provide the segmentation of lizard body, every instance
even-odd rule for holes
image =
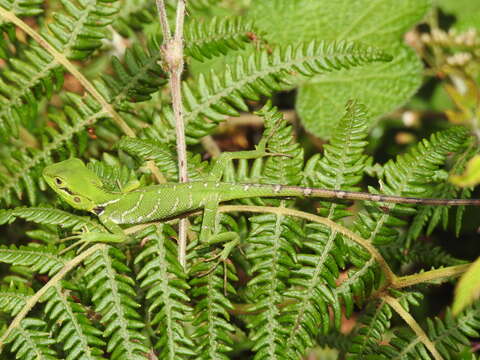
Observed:
[[[117,224],[135,224],[175,217],[181,214],[204,208],[210,202],[223,202],[237,199],[259,197],[308,197],[353,200],[364,200],[368,201],[436,205],[480,205],[480,199],[430,199],[381,195],[365,193],[294,186],[286,186],[270,184],[242,184],[211,181],[182,183],[169,183],[144,187],[124,193],[107,191],[103,188],[100,178],[86,167],[80,159],[70,159],[44,168],[44,176],[48,184],[65,200],[75,208],[89,211],[98,215],[103,222],[109,222]]]

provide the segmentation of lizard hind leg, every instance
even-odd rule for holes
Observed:
[[[209,249],[218,244],[223,244],[223,249],[218,253],[203,260],[201,260],[206,262],[215,261],[215,264],[209,269],[200,273],[199,276],[206,276],[216,269],[221,262],[225,265],[231,252],[241,242],[238,233],[230,231],[215,234],[215,229],[218,228],[217,223],[218,198],[213,198],[208,201],[204,208],[204,215],[199,238],[200,244],[204,245],[197,249],[197,253],[201,253],[203,249]],[[224,266],[224,287],[226,290],[226,282],[227,272],[226,266]]]

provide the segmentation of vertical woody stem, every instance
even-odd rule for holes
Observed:
[[[183,43],[183,29],[185,13],[185,0],[178,0],[177,6],[175,32],[173,38],[169,27],[164,0],[157,0],[156,2],[164,37],[163,51],[170,76],[170,87],[172,99],[172,104],[176,125],[177,152],[179,172],[179,182],[188,182],[186,151],[185,132],[183,117],[183,111],[181,87],[181,78],[184,66]],[[181,219],[179,227],[179,262],[185,269],[186,263],[187,219]]]

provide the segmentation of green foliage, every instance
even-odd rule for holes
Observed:
[[[370,355],[371,349],[376,349],[377,345],[382,342],[387,340],[385,336],[390,328],[393,312],[390,306],[383,301],[379,304],[375,303],[370,303],[361,317],[358,324],[352,332],[351,337],[351,344],[348,350],[348,359],[362,359]],[[403,294],[397,294],[397,299],[403,307],[408,310],[411,305],[418,305],[422,297],[420,293],[405,293]]]
[[[162,181],[177,182],[179,177],[174,114],[168,87],[170,75],[154,0],[0,0],[0,243],[0,358],[5,359],[255,359],[290,360],[306,358],[373,359],[435,359],[429,349],[433,345],[444,359],[474,359],[472,346],[480,337],[479,301],[474,298],[477,286],[475,266],[460,283],[454,315],[424,290],[446,277],[435,278],[429,284],[405,289],[399,279],[419,279],[431,269],[458,270],[480,250],[475,240],[478,218],[476,209],[366,202],[358,203],[337,199],[252,198],[233,201],[230,205],[268,206],[280,209],[280,213],[214,212],[213,235],[239,235],[239,243],[224,262],[218,260],[225,243],[198,244],[203,214],[189,214],[188,241],[184,268],[179,257],[177,218],[162,223],[122,225],[126,241],[110,244],[89,244],[78,251],[77,241],[109,232],[93,214],[73,210],[47,190],[41,174],[46,165],[77,156],[101,179],[104,188],[119,194]],[[476,191],[449,181],[469,172],[468,163],[478,156],[478,80],[478,39],[474,33],[459,35],[438,31],[432,13],[427,26],[412,30],[432,6],[429,0],[243,1],[188,0],[184,34],[185,69],[182,75],[183,114],[188,146],[187,165],[189,181],[206,181],[217,163],[218,150],[247,150],[259,141],[266,144],[267,157],[229,162],[221,180],[230,183],[302,186],[426,198],[470,198]],[[456,15],[456,28],[464,28],[468,6],[451,7],[448,0],[437,0],[444,13]],[[397,315],[385,296],[395,300],[421,325],[427,339]],[[332,223],[301,220],[281,213],[291,209],[316,214]],[[453,99],[439,107],[427,95],[440,89]],[[422,73],[438,74],[408,103],[423,80]],[[167,13],[173,29],[176,1],[167,1]],[[464,66],[453,61],[460,51],[471,57]],[[22,28],[8,22],[2,14],[19,17]],[[37,33],[41,41],[24,33],[25,29]],[[415,50],[403,42],[406,32]],[[440,289],[443,298],[449,299],[449,289]],[[392,279],[385,266],[389,266],[398,278]],[[299,122],[290,115],[293,108],[300,117]],[[429,27],[438,35],[420,33]]]
[[[127,49],[124,55],[124,61],[123,65],[117,57],[112,58],[112,67],[114,71],[114,76],[104,75],[103,78],[105,89],[101,83],[97,84],[103,91],[104,95],[111,103],[116,105],[121,109],[125,102],[141,102],[151,99],[151,94],[155,92],[166,83],[166,75],[161,67],[158,63],[161,59],[160,45],[157,39],[152,39],[147,42],[146,50],[137,44]]]
[[[48,315],[50,322],[58,324],[55,335],[59,343],[63,344],[63,349],[67,355],[66,359],[75,359],[80,358],[85,359],[96,360],[101,359],[102,351],[97,347],[105,345],[105,341],[101,340],[102,331],[94,327],[91,320],[86,317],[87,309],[83,306],[75,302],[72,298],[68,296],[68,290],[64,290],[59,283],[54,287],[50,288],[45,297],[46,304],[44,312]]]
[[[425,15],[430,6],[430,0],[410,0],[399,2],[395,0],[363,0],[353,3],[348,0],[331,1],[325,2],[304,0],[292,2],[280,0],[254,2],[250,15],[255,21],[259,29],[266,34],[266,39],[275,44],[294,43],[316,39],[343,41],[347,40],[356,41],[382,48],[394,57],[393,62],[382,64],[377,63],[358,68],[317,76],[307,83],[300,87],[296,108],[306,129],[316,135],[325,138],[331,137],[336,124],[341,117],[341,110],[347,101],[354,98],[367,106],[371,114],[370,125],[378,117],[401,105],[410,98],[420,85],[422,68],[417,56],[403,44],[403,35]]]
[[[437,317],[427,320],[426,332],[443,358],[449,360],[457,359],[459,354],[467,350],[465,354],[469,353],[470,342],[469,338],[474,338],[478,337],[480,326],[478,305],[468,308],[464,311],[456,318],[453,317],[450,310],[448,308],[443,320]],[[411,330],[403,329],[395,332],[395,336],[389,341],[391,346],[382,346],[380,351],[384,354],[379,359],[432,359],[423,344],[418,341],[418,337],[413,334]]]
[[[292,74],[308,77],[318,74],[346,69],[376,61],[391,61],[391,56],[373,48],[347,42],[310,42],[308,43],[275,48],[272,52],[266,50],[253,52],[248,58],[238,57],[233,66],[225,68],[225,73],[219,76],[213,71],[206,75],[200,75],[194,87],[186,83],[183,88],[186,127],[186,137],[187,143],[193,144],[198,142],[200,138],[211,132],[219,122],[224,120],[229,116],[238,116],[238,110],[247,111],[246,99],[257,100],[262,96],[269,96],[275,91],[279,91],[291,86]],[[172,123],[172,112],[168,108],[163,113]]]
[[[13,13],[18,16],[35,16],[40,14],[44,11],[42,7],[43,1],[41,0],[0,0],[0,4],[4,9],[9,10]]]
[[[155,327],[155,331],[158,336],[158,340],[155,346],[162,358],[173,358],[177,359],[188,358],[196,355],[195,345],[186,334],[185,327],[192,310],[189,304],[190,300],[185,291],[190,288],[187,282],[187,276],[178,261],[178,252],[176,246],[169,236],[176,235],[173,229],[161,225],[148,235],[146,248],[135,258],[135,263],[143,265],[142,270],[138,273],[137,278],[140,282],[140,287],[146,291],[146,298],[151,303],[148,309],[151,320],[151,325]]]
[[[40,319],[30,318],[25,318],[6,341],[7,343],[11,343],[11,351],[16,353],[16,359],[27,360],[42,359],[53,360],[58,359],[58,354],[51,348],[48,346],[57,343],[54,339],[49,338],[49,332],[44,331],[46,323]]]
[[[57,253],[56,249],[31,245],[32,246],[22,246],[18,248],[12,244],[10,247],[4,246],[0,247],[0,261],[4,263],[15,265],[28,266],[29,270],[33,272],[37,272],[43,274],[45,273],[51,275],[57,272],[65,266],[66,259]]]
[[[252,23],[246,23],[239,17],[237,18],[223,20],[216,18],[207,23],[194,22],[190,23],[185,32],[186,49],[186,53],[197,60],[201,61],[205,58],[210,59],[216,56],[226,55],[231,50],[244,49],[245,43],[251,41],[252,36],[256,38],[255,29]]]
[[[29,287],[27,287],[22,284],[13,284],[9,286],[2,286],[0,289],[0,309],[4,312],[8,313],[12,315],[16,315],[25,305],[26,301],[32,296],[33,290]]]
[[[141,306],[135,300],[134,280],[129,276],[130,270],[124,263],[125,257],[118,249],[107,247],[96,252],[92,257],[88,259],[86,265],[88,269],[84,275],[89,279],[87,287],[93,294],[92,299],[96,311],[102,315],[102,323],[104,324],[103,335],[108,341],[106,350],[111,354],[111,359],[131,359],[135,360],[145,359],[149,349],[146,343],[146,338],[139,329],[143,329],[145,326],[140,315],[136,310]]]
[[[127,37],[133,35],[135,31],[140,31],[145,25],[153,22],[156,18],[154,3],[148,0],[123,0],[118,13],[113,24],[112,24],[116,31],[118,31],[122,36]]]
[[[289,283],[295,287],[285,292],[285,296],[294,300],[293,304],[286,307],[284,311],[283,320],[288,329],[287,346],[298,354],[304,353],[307,347],[312,346],[318,333],[327,334],[332,326],[330,316],[327,310],[329,306],[333,312],[333,325],[338,329],[340,325],[341,307],[341,297],[332,293],[341,269],[345,268],[348,258],[345,253],[345,246],[342,239],[337,233],[317,224],[308,224],[308,231],[302,244],[302,254],[298,256],[298,262],[302,265],[298,270],[292,272]],[[339,123],[330,144],[326,146],[322,159],[317,155],[310,159],[306,166],[305,173],[305,180],[309,186],[322,187],[333,189],[358,190],[357,184],[361,181],[368,158],[363,153],[366,142],[367,115],[364,107],[350,102],[344,116]],[[319,212],[324,216],[337,221],[349,215],[346,204],[342,204],[323,202]],[[343,298],[347,316],[351,314],[353,305],[352,296],[345,294]]]
[[[250,271],[254,277],[247,283],[249,288],[248,299],[253,305],[254,311],[259,311],[258,315],[253,316],[247,325],[251,329],[250,338],[255,344],[254,349],[256,353],[255,359],[271,359],[280,358],[287,355],[288,351],[285,341],[284,327],[282,325],[281,313],[278,308],[282,303],[292,270],[296,268],[297,257],[295,248],[299,245],[298,239],[305,237],[298,221],[281,215],[264,214],[249,218],[252,227],[248,235],[247,240],[250,246],[247,251],[247,258],[251,260],[252,264]],[[272,157],[265,159],[260,176],[260,182],[293,185],[299,184],[301,178],[300,173],[303,163],[303,151],[295,141],[293,135],[293,128],[287,125],[276,109],[267,104],[258,114],[263,117],[265,126],[264,136],[267,140],[267,146],[272,152],[284,154],[288,158]],[[281,200],[276,206],[287,207],[292,205],[292,200]]]
[[[479,294],[478,276],[480,272],[480,261],[478,258],[469,268],[467,272],[462,276],[457,285],[455,296],[452,309],[454,314],[458,314],[460,312],[468,305],[469,305],[477,299]]]
[[[429,140],[425,139],[407,153],[397,157],[396,161],[391,160],[384,165],[380,179],[381,188],[380,193],[392,195],[411,196],[420,195],[429,197],[439,166],[444,164],[447,156],[453,152],[460,150],[467,139],[468,133],[464,127],[453,127],[445,131],[434,134]],[[415,214],[415,208],[408,205],[391,204],[380,210],[377,206],[367,206],[365,210],[359,213],[359,220],[355,226],[362,236],[376,244],[383,245],[399,240],[399,233],[395,228],[406,223],[401,217]],[[371,192],[377,192],[374,188]]]

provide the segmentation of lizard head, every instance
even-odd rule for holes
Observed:
[[[85,165],[79,158],[72,158],[67,160],[47,166],[43,171],[43,176],[48,185],[64,200],[73,207],[80,210],[93,211],[102,197],[102,183],[99,177],[89,169]]]

